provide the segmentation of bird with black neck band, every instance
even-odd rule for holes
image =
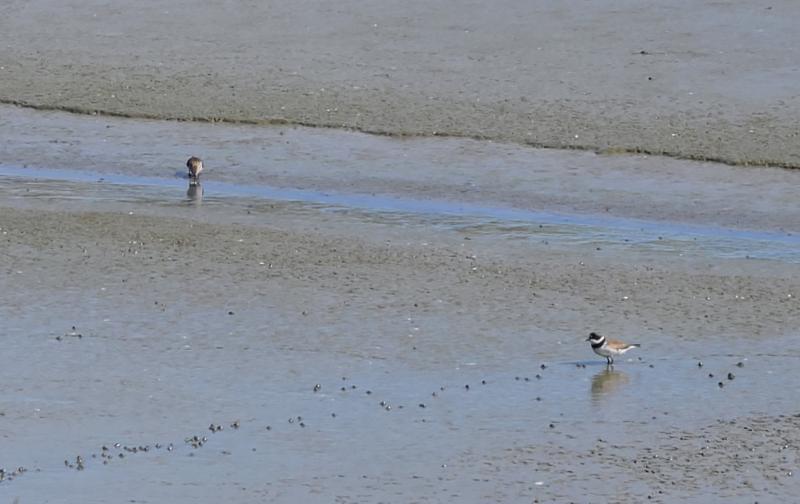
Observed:
[[[613,365],[615,356],[621,356],[631,349],[640,347],[640,344],[633,344],[614,339],[607,338],[595,332],[591,332],[586,340],[590,342],[592,348],[595,353],[606,358],[609,366]]]

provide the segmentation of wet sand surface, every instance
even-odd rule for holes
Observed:
[[[11,140],[0,148],[0,254],[3,392],[0,396],[0,495],[4,501],[33,502],[748,502],[789,502],[796,494],[800,425],[796,375],[800,285],[788,171],[765,169],[757,180],[746,169],[643,157],[613,157],[576,152],[551,152],[466,140],[398,140],[318,130],[147,122],[5,109],[0,129]],[[643,344],[609,369],[583,339],[592,330]],[[188,192],[181,161],[208,143],[202,193]],[[676,189],[685,177],[695,177],[696,194]],[[744,198],[749,183],[772,198]],[[575,166],[577,176],[558,177],[558,167]],[[508,167],[486,176],[485,166]],[[646,184],[650,173],[659,173],[659,183]]]
[[[3,50],[0,54],[0,101],[42,108],[109,113],[138,117],[214,120],[256,123],[284,122],[398,135],[457,135],[553,147],[639,151],[742,164],[799,165],[796,121],[800,108],[796,87],[800,38],[796,26],[800,5],[790,0],[755,3],[742,0],[707,2],[684,0],[571,1],[558,3],[524,0],[441,2],[374,2],[305,0],[284,4],[241,1],[212,5],[196,0],[153,0],[125,6],[103,1],[16,0],[0,6]]]

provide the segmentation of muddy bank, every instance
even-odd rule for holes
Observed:
[[[693,2],[568,3],[554,7],[545,2],[506,1],[490,6],[480,2],[441,3],[415,2],[405,4],[340,2],[334,6],[311,0],[284,6],[241,3],[216,7],[197,2],[159,2],[122,7],[99,2],[57,2],[42,0],[2,6],[3,52],[0,56],[1,101],[42,108],[139,117],[326,126],[395,135],[453,135],[516,142],[538,146],[656,153],[741,164],[798,165],[795,122],[800,106],[794,90],[798,37],[792,21],[800,13],[794,2],[780,1],[764,6],[742,1],[698,4]]]

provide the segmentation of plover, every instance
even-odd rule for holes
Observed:
[[[592,331],[585,341],[589,341],[594,352],[599,355],[606,357],[608,365],[612,365],[614,361],[614,356],[619,356],[634,348],[640,347],[640,344],[631,344],[613,339],[609,339]]]
[[[188,169],[189,173],[190,183],[197,184],[200,175],[203,169],[203,163],[201,159],[197,157],[193,156],[187,160],[186,165]]]

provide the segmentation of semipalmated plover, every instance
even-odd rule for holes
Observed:
[[[589,341],[594,352],[599,355],[606,357],[608,365],[612,365],[614,361],[614,356],[618,356],[634,348],[640,347],[640,344],[631,344],[616,340],[607,338],[592,331],[585,341]]]
[[[195,184],[198,182],[198,179],[203,169],[203,163],[201,159],[197,157],[193,156],[187,160],[186,165],[188,169],[189,173],[190,183]]]

